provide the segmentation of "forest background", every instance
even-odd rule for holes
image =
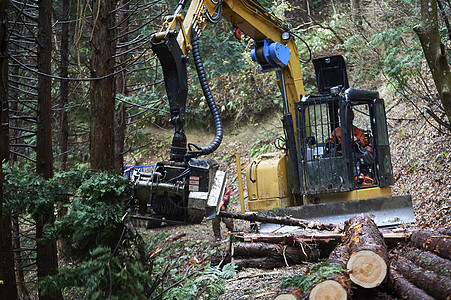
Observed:
[[[150,35],[159,30],[163,16],[170,14],[178,2],[168,0],[142,1],[2,0],[0,17],[1,111],[0,235],[0,299],[26,299],[38,296],[43,299],[82,298],[132,298],[145,299],[162,295],[167,298],[184,297],[202,292],[214,297],[223,293],[223,279],[233,273],[233,269],[223,271],[205,266],[191,270],[197,277],[188,277],[175,267],[191,260],[193,249],[182,243],[170,250],[164,248],[165,235],[157,236],[145,242],[124,216],[124,206],[131,193],[127,180],[119,175],[126,164],[140,164],[144,153],[169,147],[169,140],[156,140],[153,133],[158,128],[170,129],[168,106],[161,69],[150,47]],[[417,206],[426,211],[427,219],[420,218],[419,223],[428,226],[449,224],[449,120],[448,116],[450,26],[448,21],[450,1],[416,1],[412,0],[382,1],[334,1],[306,0],[302,1],[261,1],[262,5],[291,25],[290,30],[305,41],[298,40],[298,50],[302,59],[314,58],[338,54],[346,57],[350,86],[378,91],[386,98],[397,183],[395,190],[400,193],[413,192],[420,183],[427,183],[429,193],[420,195]],[[235,38],[232,25],[222,21],[207,27],[200,38],[202,56],[212,91],[228,131],[255,123],[282,107],[274,76],[261,73],[248,55],[253,41],[244,35],[240,41]],[[198,83],[191,60],[189,70],[187,128],[208,132],[212,129],[207,105]],[[441,76],[443,82],[439,82],[431,59],[426,59],[429,50],[420,44],[421,27],[429,27],[437,25],[439,55]],[[306,93],[315,93],[315,77],[311,64],[304,64],[303,71]],[[256,152],[267,150],[268,140],[261,138],[249,150]],[[431,169],[435,172],[430,180],[423,179]],[[423,13],[432,7],[433,19]],[[156,256],[157,249],[165,249],[165,255]],[[226,162],[232,153],[220,157]]]

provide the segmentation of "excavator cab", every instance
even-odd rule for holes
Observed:
[[[342,55],[318,59],[313,61],[316,70],[319,95],[315,96],[304,96],[297,105],[298,151],[298,161],[300,162],[299,175],[302,181],[306,200],[304,204],[324,202],[319,195],[340,192],[344,192],[373,187],[386,187],[393,184],[393,178],[385,116],[384,101],[380,99],[377,92],[349,88],[344,60]]]
[[[384,102],[376,91],[349,88],[345,63],[341,55],[313,60],[316,73],[319,95],[303,95],[299,102],[295,103],[296,137],[296,156],[300,195],[292,197],[289,206],[264,211],[259,207],[261,215],[289,215],[300,218],[318,220],[329,223],[340,223],[353,214],[364,213],[368,214],[381,226],[416,221],[413,213],[410,195],[402,196],[392,196],[390,186],[394,184],[390,153]],[[264,173],[258,170],[260,163],[256,162],[249,170],[250,175],[265,177]],[[261,194],[258,182],[255,191],[251,188],[250,198],[256,203]],[[287,169],[293,169],[292,164],[287,160]],[[288,189],[279,189],[287,194]],[[291,180],[292,187],[297,183]]]

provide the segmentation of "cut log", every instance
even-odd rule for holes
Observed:
[[[281,291],[280,291],[274,299],[275,300],[296,300],[301,299],[302,295],[303,295],[302,290],[301,288],[297,287],[290,287],[286,289]]]
[[[389,276],[388,278],[389,284],[393,290],[400,299],[419,300],[434,300],[434,298],[430,296],[424,291],[420,289],[406,279],[402,276],[395,270],[393,266],[390,266],[389,272]]]
[[[397,272],[407,279],[412,283],[419,288],[423,290],[428,294],[437,299],[451,299],[451,279],[446,276],[441,276],[431,271],[426,270],[416,265],[412,262],[406,258],[401,256],[396,259],[392,260],[392,264],[395,268]]]
[[[349,258],[349,254],[347,248],[343,245],[339,245],[332,251],[329,257],[329,263],[333,266],[337,266],[342,268],[343,272],[339,272],[333,273],[329,275],[323,280],[312,287],[306,294],[308,294],[308,299],[328,299],[337,300],[344,299],[342,300],[350,299],[351,295],[351,282],[348,274],[345,272],[346,264]]]
[[[319,244],[331,244],[331,243],[335,246],[342,241],[341,240],[344,235],[339,233],[318,232],[312,233],[301,233],[297,232],[283,233],[254,233],[236,232],[231,234],[237,239],[248,242],[259,242],[279,244],[287,244],[291,245],[304,243]]]
[[[279,233],[256,233],[234,232],[231,235],[236,239],[249,242],[261,242],[270,243],[287,244],[291,245],[295,244],[304,243],[322,245],[327,245],[325,244],[332,245],[331,252],[336,245],[340,244],[345,235],[344,233],[328,232],[301,232]],[[391,244],[404,243],[410,240],[411,232],[393,232],[387,231],[382,234],[386,244]],[[329,252],[327,256],[331,253]]]
[[[373,288],[381,284],[387,275],[388,269],[388,258],[387,249],[383,237],[374,221],[368,217],[363,215],[359,215],[351,218],[345,223],[345,233],[344,242],[350,254],[350,257],[347,263],[347,270],[349,271],[351,281],[360,286],[366,288]]]
[[[451,261],[440,257],[431,252],[427,251],[423,251],[419,249],[415,248],[409,248],[403,251],[403,255],[418,266],[431,271],[439,275],[451,277]]]
[[[235,264],[238,269],[247,268],[248,268],[270,269],[287,266],[284,260],[279,258],[269,257],[259,257],[257,258],[232,258],[232,264]]]
[[[231,253],[233,258],[254,257],[273,257],[285,261],[289,265],[297,264],[308,261],[309,262],[315,262],[319,260],[320,256],[320,252],[317,248],[310,245],[300,246],[283,245],[279,244],[259,243],[237,242],[231,244]]]
[[[321,230],[330,230],[332,231],[336,229],[336,226],[333,224],[324,224],[320,222],[293,218],[287,216],[285,217],[280,217],[262,216],[255,213],[248,214],[220,211],[218,216],[222,217],[240,219],[257,222],[266,223],[279,224],[291,226],[298,226],[304,228],[313,228]]]
[[[419,248],[432,252],[436,254],[445,259],[451,260],[451,238],[450,236],[426,230],[417,230],[413,231],[410,239],[413,246]]]

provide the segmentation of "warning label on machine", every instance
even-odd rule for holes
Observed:
[[[190,176],[189,183],[189,191],[193,191],[195,192],[199,191],[199,187],[200,177],[198,176]]]

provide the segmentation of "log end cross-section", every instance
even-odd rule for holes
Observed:
[[[345,223],[345,230],[344,243],[350,253],[350,257],[346,267],[349,273],[351,281],[364,288],[372,288],[376,287],[382,283],[386,276],[388,271],[388,255],[386,246],[382,235],[374,221],[368,217],[363,215],[359,215],[351,218]]]
[[[346,300],[348,296],[347,292],[343,286],[336,281],[332,280],[325,280],[318,284],[311,290],[310,294],[309,299],[320,299],[341,300]]]
[[[372,251],[367,250],[363,250],[354,253],[351,255],[347,265],[347,267],[351,281],[360,286],[367,288],[372,288],[376,287],[382,283],[386,276],[387,272],[387,263],[381,256],[376,253]]]

